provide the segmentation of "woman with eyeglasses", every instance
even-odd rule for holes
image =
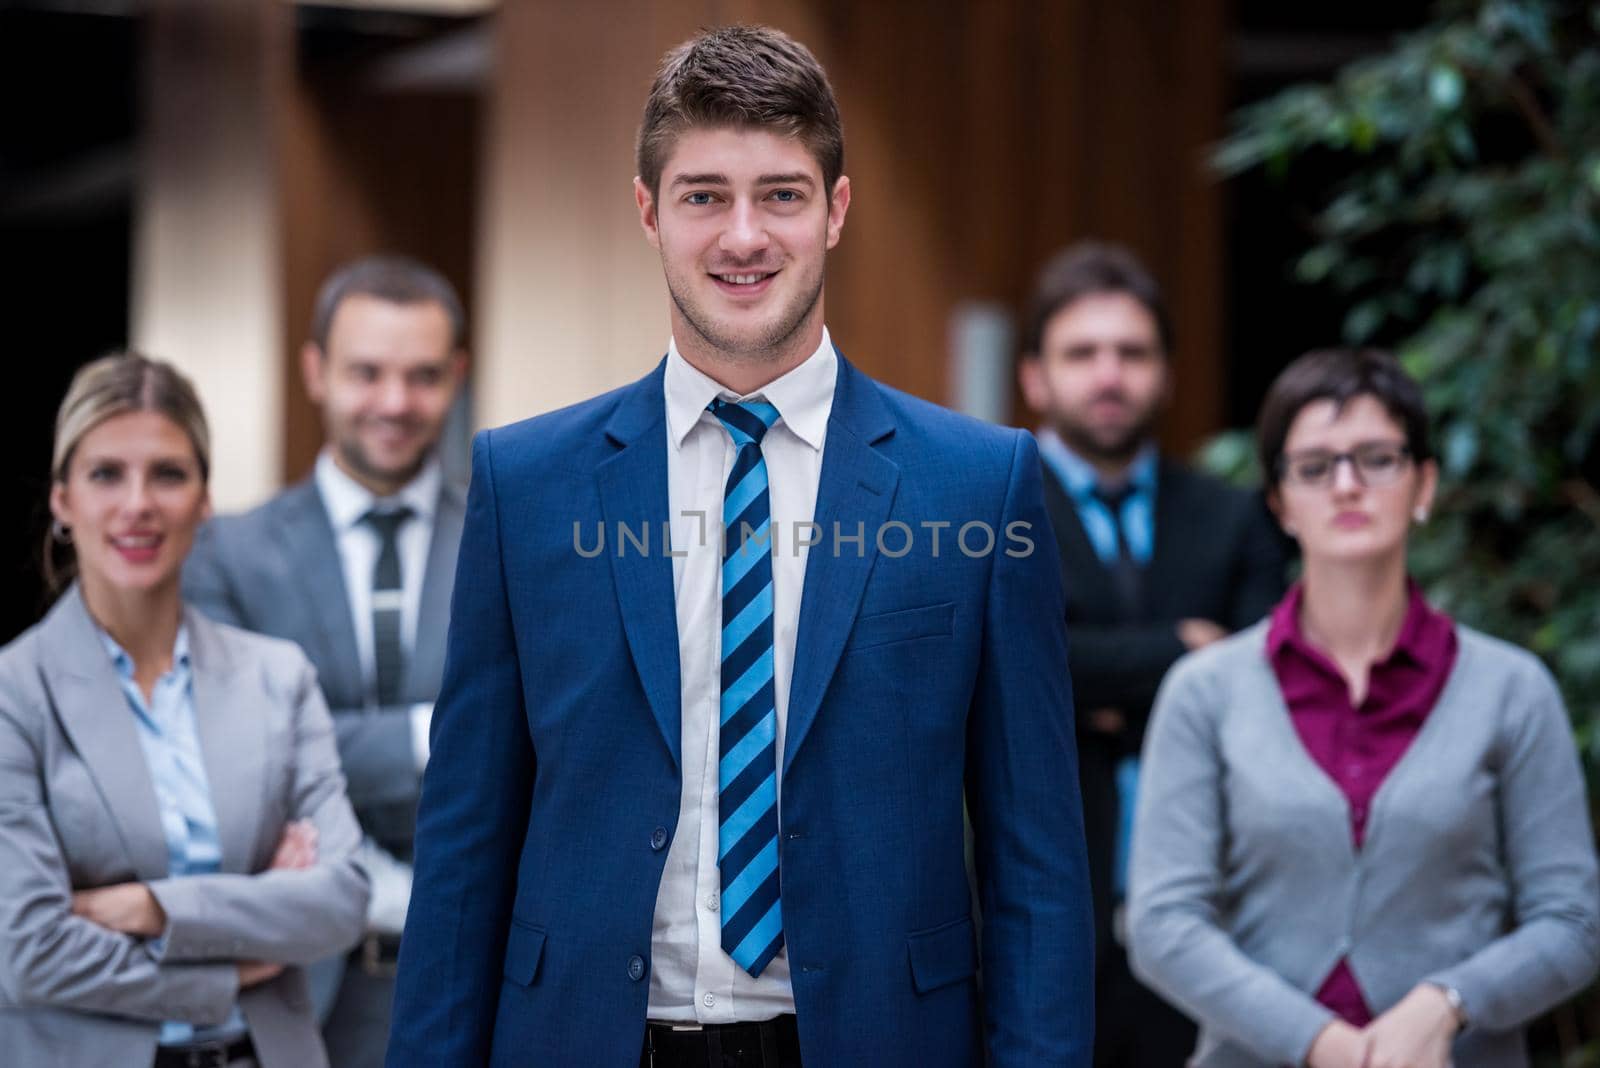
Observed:
[[[166,364],[128,353],[97,360],[78,371],[58,412],[49,502],[54,518],[45,562],[53,585],[66,587],[43,621],[0,650],[0,1063],[28,1068],[314,1068],[328,1065],[302,966],[354,944],[364,927],[369,886],[355,855],[361,835],[346,795],[330,718],[309,662],[296,646],[213,623],[181,602],[179,573],[197,528],[209,512],[209,434],[191,383]]]
[[[1531,654],[1451,621],[1406,575],[1407,530],[1427,520],[1438,480],[1420,390],[1390,355],[1369,349],[1308,353],[1283,372],[1268,392],[1259,423],[1259,449],[1273,512],[1303,551],[1303,578],[1263,622],[1178,663],[1163,682],[1147,737],[1131,861],[1129,932],[1135,970],[1203,1024],[1194,1066],[1336,1068],[1526,1066],[1524,1024],[1585,987],[1600,965],[1600,885],[1581,769],[1561,697],[1549,672]]]

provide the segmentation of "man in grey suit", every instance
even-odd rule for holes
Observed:
[[[327,442],[310,476],[250,512],[215,519],[201,531],[184,572],[184,595],[213,618],[298,642],[315,666],[332,712],[349,794],[366,837],[362,853],[373,884],[367,936],[347,960],[337,959],[314,975],[331,1062],[343,1068],[383,1064],[396,955],[409,897],[416,802],[428,748],[428,728],[442,673],[448,614],[465,505],[463,492],[444,478],[437,447],[465,369],[463,308],[454,290],[438,272],[408,259],[374,258],[351,263],[327,279],[316,302],[311,340],[302,348],[302,368],[308,393],[321,409]]]

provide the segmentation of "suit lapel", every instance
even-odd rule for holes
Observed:
[[[420,607],[412,655],[408,663],[406,685],[402,691],[415,701],[429,701],[436,694],[442,674],[454,573],[464,519],[464,506],[458,489],[448,483],[440,490],[421,593]]]
[[[1171,600],[1170,594],[1182,586],[1182,560],[1193,557],[1186,549],[1185,542],[1198,533],[1188,526],[1193,516],[1206,514],[1204,506],[1187,500],[1188,485],[1181,468],[1163,458],[1159,463],[1156,485],[1152,555],[1145,572],[1143,606],[1147,614],[1163,618],[1162,606]]]
[[[1046,463],[1043,467],[1045,505],[1054,529],[1062,562],[1063,582],[1070,602],[1080,609],[1098,606],[1108,611],[1116,596],[1111,577],[1089,540],[1076,507],[1055,473]]]
[[[154,786],[142,749],[135,717],[83,600],[75,583],[49,612],[41,633],[43,669],[56,715],[95,782],[139,880],[160,879],[168,874],[169,860]]]
[[[360,667],[361,663],[337,541],[326,511],[313,479],[307,479],[287,493],[279,523],[284,549],[306,604],[310,606],[313,623],[321,640],[321,652],[310,654],[317,664],[330,705],[364,704],[366,691]]]
[[[254,687],[241,685],[227,648],[215,625],[195,611],[185,610],[185,621],[189,631],[196,726],[221,847],[221,869],[226,872],[251,872],[259,828],[257,816],[264,810],[267,712],[250,703],[260,692]]]
[[[815,719],[856,616],[866,581],[877,557],[876,534],[890,513],[899,478],[899,467],[872,446],[894,431],[894,422],[875,385],[846,362],[841,353],[834,402],[828,425],[814,521],[821,527],[821,539],[808,552],[788,704],[783,764],[785,776]],[[864,543],[859,555],[851,542],[836,550],[835,530],[848,537],[862,532]]]
[[[624,627],[634,663],[656,721],[676,765],[681,767],[681,694],[679,650],[672,565],[664,546],[655,542],[669,519],[667,447],[663,385],[664,360],[655,371],[625,392],[604,431],[619,450],[595,469],[607,546]],[[644,530],[652,540],[648,551],[620,553],[618,525],[626,525],[635,535]]]

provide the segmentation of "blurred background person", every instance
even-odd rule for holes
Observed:
[[[1179,657],[1260,619],[1283,593],[1284,560],[1280,541],[1259,498],[1160,455],[1155,424],[1171,398],[1169,319],[1159,284],[1130,251],[1118,245],[1083,242],[1061,251],[1040,273],[1029,310],[1019,375],[1024,397],[1044,423],[1037,434],[1045,469],[1045,500],[1057,538],[1066,593],[1071,671],[1077,708],[1081,782],[1096,915],[1096,1064],[1158,1068],[1181,1064],[1195,1042],[1195,1026],[1136,981],[1128,970],[1119,910],[1125,891],[1126,845],[1138,775],[1137,757],[1151,703],[1164,673]]]
[[[1361,1068],[1526,1065],[1523,1025],[1590,983],[1600,962],[1600,884],[1582,774],[1562,699],[1549,672],[1533,655],[1459,624],[1431,606],[1406,573],[1408,528],[1426,522],[1438,479],[1420,389],[1386,352],[1344,349],[1310,353],[1282,372],[1263,403],[1258,446],[1273,509],[1304,555],[1304,576],[1264,622],[1181,662],[1162,687],[1148,738],[1133,850],[1130,932],[1136,970],[1204,1023],[1195,1064]]]
[[[165,364],[127,354],[90,363],[76,375],[58,413],[50,501],[54,522],[46,551],[52,578],[78,573],[44,620],[0,651],[0,983],[0,1045],[12,1064],[175,1068],[200,1064],[294,1068],[327,1064],[300,965],[358,938],[367,900],[366,880],[354,856],[360,833],[344,792],[331,725],[313,670],[297,648],[213,623],[180,601],[179,569],[208,508],[209,435],[191,384]]]
[[[433,705],[441,679],[450,602],[465,505],[463,491],[444,477],[436,449],[464,372],[464,311],[455,290],[439,272],[413,260],[376,256],[347,264],[326,280],[317,298],[310,339],[301,350],[305,388],[321,410],[326,442],[311,475],[248,513],[217,518],[201,531],[183,577],[188,598],[214,618],[298,643],[311,659],[332,708],[340,757],[366,841],[360,853],[373,883],[367,935],[343,966],[336,962],[313,973],[330,1055],[341,1068],[379,1066],[384,1060],[395,962],[409,898],[416,807]]]

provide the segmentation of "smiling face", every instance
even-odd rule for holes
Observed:
[[[1269,501],[1286,530],[1298,539],[1309,567],[1322,562],[1357,562],[1404,554],[1410,521],[1431,507],[1437,481],[1437,467],[1431,460],[1415,464],[1403,451],[1407,441],[1405,429],[1374,395],[1362,394],[1353,397],[1341,407],[1332,399],[1317,399],[1303,406],[1291,422],[1283,447],[1284,469],[1278,476]],[[1348,454],[1368,457],[1369,474],[1358,471],[1358,460],[1329,458]],[[1331,461],[1331,484],[1311,485],[1296,472],[1325,479]],[[1393,466],[1380,462],[1392,459],[1400,452]]]
[[[302,368],[309,395],[321,409],[325,430],[339,467],[378,496],[398,491],[418,473],[441,436],[464,371],[465,356],[453,346],[451,320],[445,308],[435,301],[400,303],[357,292],[340,301],[329,330],[326,350],[308,342],[302,354]]]
[[[646,236],[660,254],[670,296],[673,333],[686,358],[729,367],[778,366],[811,353],[822,341],[824,257],[838,243],[850,197],[849,179],[841,176],[831,190],[825,188],[819,163],[799,139],[763,128],[688,128],[677,137],[655,192],[635,180],[636,199]]]
[[[52,485],[50,503],[53,516],[71,532],[80,577],[91,597],[99,591],[123,594],[174,589],[197,528],[209,516],[209,500],[194,442],[178,424],[159,412],[143,410],[111,416],[85,433],[75,446],[63,478]]]

